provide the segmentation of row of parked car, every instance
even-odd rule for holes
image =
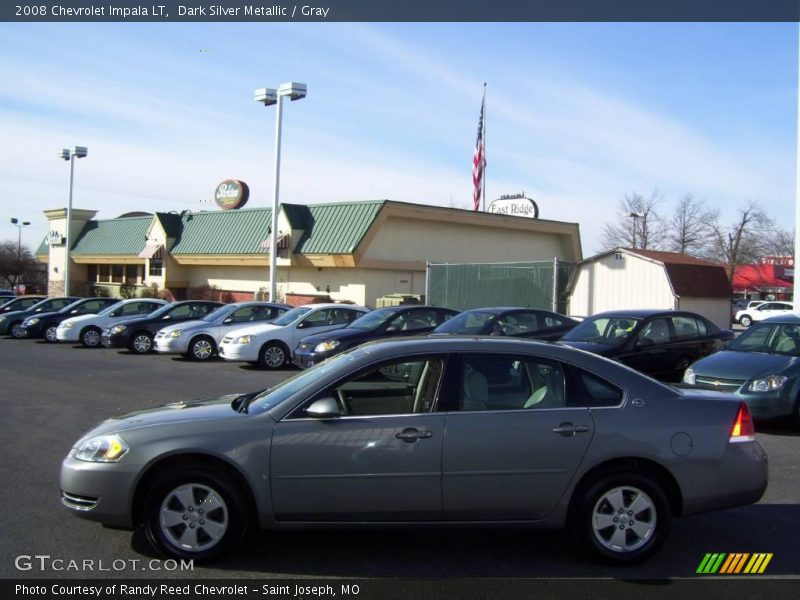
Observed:
[[[440,307],[408,305],[371,310],[362,306],[339,304],[312,304],[293,308],[283,304],[254,301],[229,304],[195,299],[170,303],[158,299],[62,298],[21,297],[0,306],[0,333],[19,338],[41,338],[49,342],[74,342],[90,347],[126,348],[137,355],[152,352],[179,354],[201,361],[217,356],[228,361],[248,362],[272,370],[294,365],[303,369],[370,340],[417,335],[495,335],[552,341],[614,359],[656,379],[686,386],[734,392],[745,398],[755,416],[765,418],[789,416],[800,424],[800,363],[800,320],[792,313],[757,322],[734,342],[734,332],[720,328],[698,314],[680,311],[638,310],[604,312],[581,321],[546,310],[504,307],[475,309],[462,312]]]

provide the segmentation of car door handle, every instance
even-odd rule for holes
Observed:
[[[419,439],[425,439],[430,438],[434,435],[431,431],[425,430],[419,430],[415,428],[407,428],[402,431],[397,433],[395,437],[408,443],[412,443]]]
[[[558,426],[553,428],[552,431],[566,437],[570,437],[573,436],[577,433],[582,433],[587,432],[591,429],[587,426],[577,425],[567,422],[568,423],[563,423]]]

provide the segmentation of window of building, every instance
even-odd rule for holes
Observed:
[[[149,269],[148,274],[152,277],[162,277],[164,272],[164,267],[162,259],[156,259],[154,258],[149,260]]]
[[[140,265],[125,265],[125,282],[131,284],[135,284],[140,283]]]

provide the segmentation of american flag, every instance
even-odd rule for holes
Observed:
[[[474,186],[473,197],[473,205],[474,211],[478,211],[480,207],[484,173],[486,164],[484,142],[484,120],[485,98],[485,85],[484,88],[484,95],[482,101],[477,136],[476,145],[473,157],[472,177]]]

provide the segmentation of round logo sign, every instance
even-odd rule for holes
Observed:
[[[242,181],[229,179],[222,182],[218,185],[215,191],[215,200],[218,206],[224,210],[237,209],[245,205],[249,196],[249,189],[246,183]]]
[[[519,196],[503,197],[491,203],[489,208],[489,212],[502,214],[532,218],[538,218],[539,210],[535,202],[530,198]]]

